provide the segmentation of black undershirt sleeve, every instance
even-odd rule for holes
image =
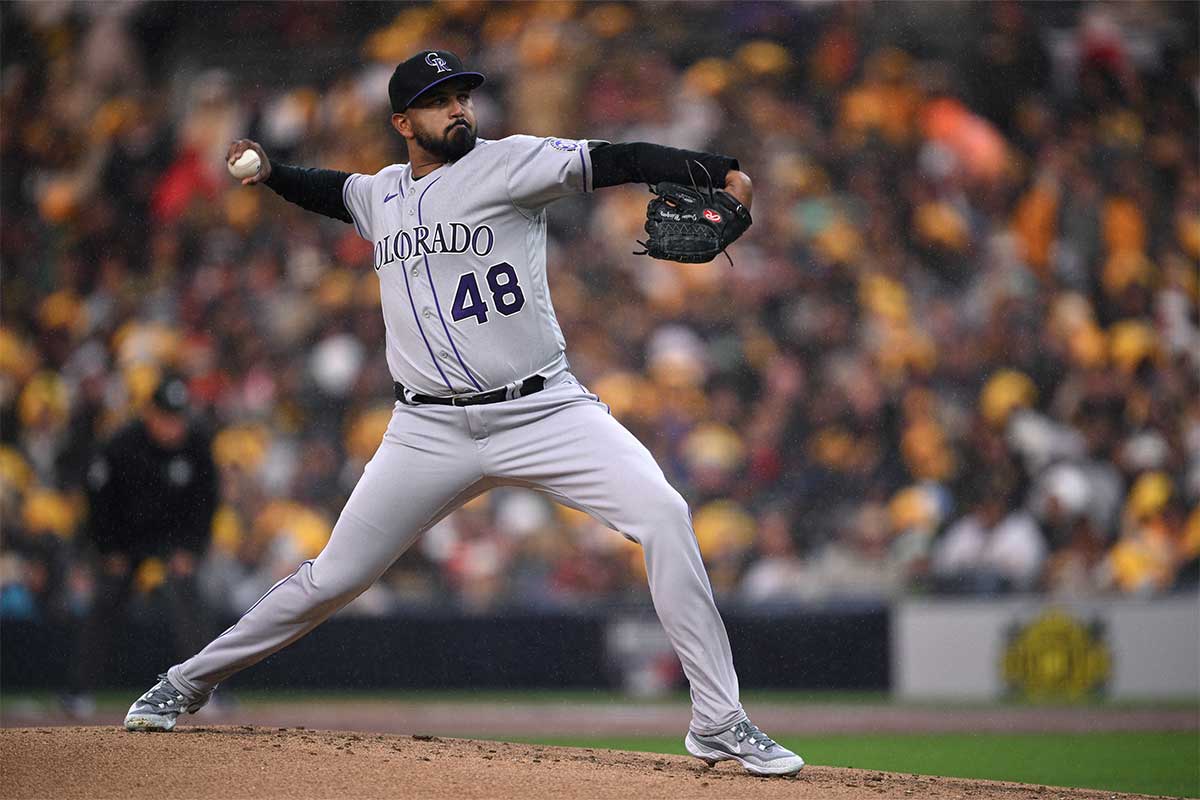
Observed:
[[[351,224],[353,220],[343,201],[342,190],[349,173],[329,169],[307,168],[272,162],[270,175],[264,183],[285,199],[306,209]]]
[[[613,144],[601,143],[590,148],[593,171],[593,188],[599,188],[629,183],[654,184],[665,181],[691,185],[694,179],[699,186],[706,186],[704,171],[693,166],[689,176],[688,161],[699,162],[709,171],[714,189],[724,187],[728,171],[739,169],[737,158],[674,148],[651,143],[634,142]]]

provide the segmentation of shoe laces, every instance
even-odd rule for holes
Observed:
[[[732,728],[731,731],[739,743],[748,740],[750,744],[757,747],[762,750],[769,750],[777,744],[756,726],[748,720],[744,720]]]
[[[183,694],[168,681],[167,673],[158,675],[159,683],[141,697],[143,702],[162,710],[175,710],[181,712],[185,711],[188,704]]]

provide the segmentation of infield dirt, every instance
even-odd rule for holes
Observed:
[[[794,778],[756,778],[730,762],[712,768],[686,757],[445,738],[248,726],[182,727],[173,734],[132,734],[113,726],[13,728],[0,731],[0,798],[194,798],[202,800],[321,798],[491,798],[498,800],[602,798],[682,798],[832,800],[875,798],[1094,800],[1141,797],[1108,792],[810,766]]]

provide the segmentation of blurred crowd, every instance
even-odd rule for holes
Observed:
[[[649,448],[693,508],[695,531],[723,601],[887,600],[905,593],[1043,592],[1058,596],[1151,595],[1196,585],[1200,539],[1200,202],[1197,13],[1195,4],[849,3],[518,3],[202,5],[13,3],[3,6],[0,395],[0,617],[36,619],[83,613],[96,586],[86,486],[99,447],[141,414],[166,373],[184,376],[194,424],[210,432],[220,491],[200,581],[222,614],[236,614],[321,547],[389,419],[392,403],[371,247],[351,227],[297,209],[263,188],[240,187],[224,170],[230,140],[253,137],[274,160],[370,173],[398,159],[399,143],[388,125],[386,82],[396,63],[423,47],[451,48],[490,77],[475,97],[484,138],[521,133],[656,143],[733,154],[755,181],[754,228],[730,250],[735,264],[680,265],[632,255],[649,195],[636,186],[563,201],[550,209],[549,280],[574,371]],[[470,610],[646,599],[640,549],[585,516],[526,491],[493,490],[432,528],[349,612],[384,613],[408,605],[453,603]],[[150,555],[136,569],[137,592],[150,599],[165,580],[163,559]]]

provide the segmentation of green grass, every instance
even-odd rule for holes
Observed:
[[[782,740],[812,764],[933,775],[1013,781],[1025,783],[1177,796],[1200,797],[1200,734],[1167,732],[1139,733],[1042,734],[965,734],[780,736]],[[680,737],[568,738],[542,737],[521,740],[551,745],[616,749],[685,755]]]

